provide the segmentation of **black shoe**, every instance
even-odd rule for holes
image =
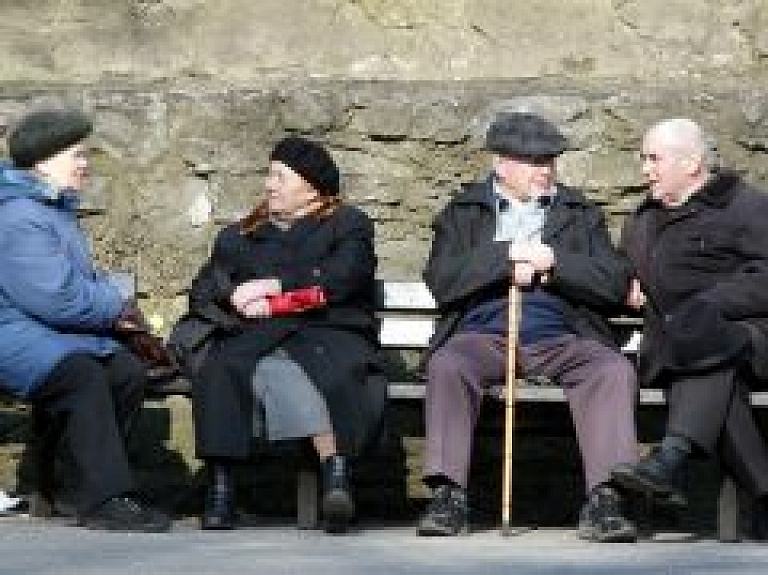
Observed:
[[[355,516],[355,505],[350,492],[348,476],[348,462],[344,456],[335,455],[324,461],[322,467],[323,490],[322,501],[322,514],[325,531],[329,533],[341,533],[346,532]]]
[[[90,512],[80,517],[79,524],[84,527],[91,529],[112,531],[157,532],[166,532],[170,530],[171,524],[170,518],[165,514],[149,506],[130,496],[117,496],[109,499]]]
[[[582,539],[595,542],[633,542],[637,540],[637,531],[634,523],[625,517],[622,511],[621,498],[615,489],[606,485],[599,485],[592,489],[585,504],[581,510],[578,528],[578,536]]]
[[[231,466],[214,464],[210,470],[210,480],[206,493],[204,513],[201,523],[201,528],[205,530],[231,530],[235,528],[237,523],[237,515],[235,509],[235,492],[234,479]]]
[[[465,490],[455,485],[441,485],[434,490],[433,497],[419,523],[418,534],[424,536],[451,536],[461,534],[467,534],[469,530],[469,509]]]
[[[667,454],[663,449],[656,449],[648,456],[641,459],[636,464],[622,464],[613,469],[612,474],[613,480],[624,488],[653,497],[656,502],[663,504],[681,507],[687,505],[687,499],[682,489],[682,460],[676,455]]]

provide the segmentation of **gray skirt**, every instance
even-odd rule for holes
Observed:
[[[299,364],[292,360],[284,350],[278,349],[260,360],[255,369],[252,378],[255,411],[254,416],[254,436],[272,441],[290,439],[304,438],[334,432],[325,399]]]

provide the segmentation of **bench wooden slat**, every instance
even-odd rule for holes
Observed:
[[[421,316],[386,316],[381,318],[379,340],[382,346],[398,348],[424,348],[428,345],[429,339],[434,331],[435,319]]]
[[[523,381],[516,388],[517,395],[515,400],[527,402],[565,402],[564,392],[559,386],[543,385],[533,385],[527,384]],[[423,399],[426,391],[425,383],[393,382],[388,385],[388,394],[391,399]],[[663,389],[645,388],[639,390],[639,404],[644,405],[666,405]],[[768,406],[768,392],[763,391],[750,393],[750,401],[753,406],[762,407]],[[488,393],[493,397],[503,400],[504,392],[504,386],[498,386],[491,389]]]
[[[379,309],[396,310],[437,310],[437,305],[431,293],[424,282],[402,281],[391,281],[377,280],[376,284],[377,292],[377,306]]]
[[[516,387],[516,400],[526,402],[565,402],[565,397],[563,389],[557,386],[537,385],[527,385],[523,382]],[[390,383],[388,387],[389,396],[394,399],[421,399],[425,396],[426,385],[422,383],[414,383],[401,382],[397,383]],[[663,391],[659,389],[641,389],[640,394],[640,403],[644,405],[661,405],[665,403]],[[504,399],[504,386],[497,386],[489,390],[489,395],[499,399]]]

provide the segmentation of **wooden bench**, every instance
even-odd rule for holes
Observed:
[[[381,319],[380,343],[384,348],[411,349],[425,349],[433,332],[437,315],[436,304],[426,285],[421,282],[379,281],[378,286],[378,313]],[[717,528],[719,540],[734,541],[741,538],[741,511],[745,497],[729,477],[722,484],[718,501],[718,515]],[[566,402],[563,390],[559,386],[536,384],[522,379],[516,386],[516,402]],[[630,336],[622,350],[629,355],[636,353],[642,325],[642,319],[631,317],[610,318],[613,325]],[[425,384],[421,382],[390,382],[388,388],[389,398],[422,400],[425,395]],[[663,389],[639,389],[638,406],[662,406],[666,403]],[[752,406],[759,407],[768,407],[768,392],[752,392],[750,398]],[[490,389],[489,395],[504,402],[504,387]]]
[[[434,330],[437,313],[436,302],[423,282],[378,280],[377,285],[377,313],[380,320],[380,343],[385,350],[424,350]],[[304,529],[316,528],[318,520],[318,478],[316,469],[303,469],[298,472],[296,497],[297,517],[297,527]],[[737,540],[740,535],[740,502],[744,497],[729,479],[723,482],[718,503],[718,534],[721,540]],[[548,403],[565,401],[563,390],[556,385],[543,385],[521,380],[516,387],[516,401]],[[154,399],[176,394],[190,396],[190,386],[187,380],[179,376],[171,378],[158,377],[153,380],[148,395]],[[388,396],[394,400],[424,400],[426,387],[423,381],[391,381],[388,385]],[[665,406],[664,392],[660,389],[639,389],[639,406]],[[612,318],[612,323],[619,329],[630,331],[641,327],[641,321],[635,317]],[[751,405],[758,407],[768,407],[768,392],[756,392],[751,394]],[[136,291],[135,278],[131,273],[120,273],[120,282],[124,289]],[[489,396],[504,402],[504,391],[502,386],[490,390]],[[623,350],[630,355],[634,350],[633,341]]]

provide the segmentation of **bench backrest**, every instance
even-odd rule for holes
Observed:
[[[407,348],[425,348],[434,330],[437,315],[437,305],[426,285],[422,282],[402,281],[391,281],[377,280],[377,312],[380,319],[380,342],[384,347]]]
[[[437,305],[431,293],[425,284],[419,281],[395,281],[377,280],[377,311],[381,321],[380,332],[380,342],[384,347],[403,348],[425,348],[435,328],[435,322],[438,316]],[[623,349],[624,353],[634,353],[639,343],[639,330],[642,325],[642,320],[636,317],[616,317],[610,319],[612,325],[626,333],[628,339]]]

